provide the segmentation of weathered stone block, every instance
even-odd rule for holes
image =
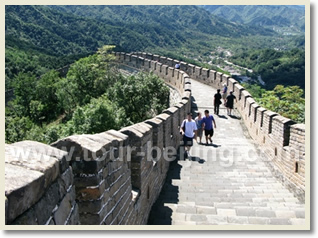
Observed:
[[[260,106],[256,103],[253,103],[251,106],[251,114],[252,118],[250,118],[254,121],[252,122],[256,122],[257,118],[257,110]]]
[[[105,190],[104,194],[99,198],[95,200],[79,201],[78,200],[79,209],[79,213],[98,213],[102,208],[107,203],[110,198],[109,194],[109,190]]]
[[[244,90],[242,92],[242,97],[245,102],[248,97],[252,97],[250,93],[248,91]]]
[[[120,143],[121,141],[124,142],[126,142],[128,138],[128,136],[118,131],[114,130],[108,130],[106,133],[118,139]],[[123,143],[123,146],[127,146],[125,145],[127,144]]]
[[[221,78],[222,83],[226,83],[224,84],[228,85],[230,91],[231,89],[229,84],[229,80],[230,76],[225,74],[223,74],[222,73]]]
[[[202,72],[202,67],[195,66],[195,72],[194,70],[195,74],[195,76],[196,76],[198,80],[199,78],[197,77],[201,76]]]
[[[76,205],[75,203],[71,211],[71,214],[66,222],[66,225],[80,225],[79,211],[77,203]]]
[[[222,82],[222,77],[223,73],[217,72],[216,75],[216,80],[219,80],[217,81]]]
[[[188,67],[186,72],[190,75],[188,76],[193,76],[195,71],[195,65],[191,64],[188,64]]]
[[[45,183],[44,188],[48,187],[59,175],[59,161],[54,158],[49,156],[45,154],[39,153],[35,147],[26,148],[25,146],[7,145],[5,147],[5,161],[6,163],[15,165],[43,173],[45,177]],[[23,144],[23,141],[18,144]]]
[[[185,88],[184,86],[185,91],[191,92],[191,84],[185,84]]]
[[[87,177],[94,175],[92,174],[97,174],[106,164],[106,160],[108,161],[109,159],[101,159],[103,160],[87,161],[73,161],[71,164],[74,175],[86,176]],[[109,158],[109,153],[107,157],[108,158]]]
[[[179,109],[175,107],[171,107],[167,109],[162,112],[170,115],[171,115],[175,114],[178,110]]]
[[[96,186],[92,186],[81,188],[76,187],[76,196],[77,200],[82,201],[94,200],[98,200],[101,197],[105,190],[105,180],[103,180],[100,184]]]
[[[39,225],[36,215],[33,208],[30,208],[29,210],[24,213],[11,223],[13,224],[11,225]]]
[[[229,87],[229,90],[233,91],[234,93],[235,91],[235,84],[239,83],[234,79],[232,78],[227,78]]]
[[[64,172],[57,180],[57,182],[59,186],[59,190],[60,198],[64,197],[67,192],[71,187],[73,184],[73,179],[74,175],[70,166],[69,169]]]
[[[93,136],[91,135],[75,135],[64,138],[50,145],[68,152],[69,156],[72,161],[78,161],[82,160],[87,161],[93,161],[97,159],[104,157],[107,150],[108,151],[110,147],[110,141],[105,139],[104,141],[100,139],[101,134],[97,134]]]
[[[32,149],[33,153],[36,154],[40,154],[45,155],[49,157],[54,158],[59,161],[59,165],[60,173],[64,172],[68,167],[69,165],[67,159],[67,153],[64,151],[42,143],[35,141],[31,141],[25,140],[27,141],[20,141],[10,145],[13,145],[22,148],[28,149]]]
[[[187,77],[184,77],[184,83],[187,84],[191,84],[191,78]]]
[[[72,210],[72,208],[75,203],[75,193],[73,188],[69,193],[67,193],[59,205],[57,209],[54,213],[54,220],[57,226],[58,225],[65,225],[67,222],[67,218],[69,217]]]
[[[273,118],[273,122],[272,125],[274,130],[272,131],[273,135],[275,138],[276,142],[278,142],[280,146],[285,146],[289,145],[290,130],[290,126],[296,123],[287,118],[280,116],[276,116]]]
[[[54,183],[46,192],[42,198],[34,205],[34,210],[38,223],[39,224],[44,225],[50,217],[51,216],[54,209],[58,203],[60,199],[59,192],[59,185],[58,183]]]
[[[234,95],[238,98],[236,99],[241,100],[242,95],[242,91],[245,90],[243,86],[242,86],[238,83],[237,82],[234,86]]]
[[[32,206],[40,199],[44,192],[44,187],[45,181],[44,174],[40,172],[9,164],[5,163],[5,195],[8,200],[8,207],[7,222],[9,223]]]
[[[191,92],[187,91],[186,90],[183,94],[182,99],[189,100],[190,100],[191,96]]]

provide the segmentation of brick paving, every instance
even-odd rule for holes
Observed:
[[[236,110],[233,117],[226,115],[226,109],[221,106],[220,111],[220,116],[214,115],[217,126],[213,138],[213,144],[205,145],[194,142],[190,159],[178,160],[171,163],[165,184],[158,199],[152,208],[148,221],[148,225],[305,225],[305,206],[271,174],[270,170],[261,159],[257,157],[256,148],[252,140],[249,136],[237,111]],[[193,110],[203,112],[206,108],[213,114],[213,96],[216,92],[216,89],[196,81],[192,80]],[[204,135],[202,140],[205,144]]]

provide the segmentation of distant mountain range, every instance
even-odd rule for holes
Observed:
[[[109,44],[114,44],[125,51],[143,50],[147,48],[156,47],[170,47],[179,46],[185,43],[190,43],[188,39],[210,35],[228,37],[238,37],[249,34],[253,35],[257,34],[262,35],[273,35],[274,32],[263,28],[239,26],[224,19],[210,14],[204,9],[194,6],[38,6],[29,6],[23,5],[19,6],[7,5],[5,10],[6,32],[6,45],[15,46],[22,45],[36,49],[36,48],[51,52],[51,54],[75,54],[94,51],[102,45]]]
[[[305,42],[304,33],[304,8],[297,6],[198,6],[183,5],[179,6],[163,5],[130,6],[118,5],[83,5],[79,6],[73,5],[68,6],[64,5],[5,5],[6,89],[12,86],[10,82],[19,72],[31,72],[38,76],[50,69],[56,69],[71,63],[80,58],[96,52],[98,48],[104,45],[116,45],[116,50],[128,52],[137,51],[146,51],[184,60],[207,63],[212,52],[221,47],[237,54],[241,54],[251,50],[269,48],[279,50],[289,50],[295,48],[303,49]],[[282,35],[278,30],[284,33],[290,31],[299,35],[295,36]]]
[[[210,12],[214,15],[219,16],[228,20],[232,22],[243,24],[273,28],[286,28],[285,30],[288,30],[294,32],[304,32],[305,28],[305,7],[297,5],[204,5],[200,7],[202,7]]]

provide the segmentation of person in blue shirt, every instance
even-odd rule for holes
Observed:
[[[213,116],[211,115],[209,115],[209,110],[205,110],[205,115],[202,120],[202,126],[205,132],[206,142],[207,145],[208,143],[209,139],[212,144],[212,137],[214,133],[213,125],[214,124],[214,128],[216,128],[216,124]],[[213,122],[213,124],[211,123]]]

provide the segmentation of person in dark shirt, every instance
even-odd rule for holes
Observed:
[[[222,95],[220,93],[220,89],[217,89],[217,92],[214,96],[214,114],[219,115],[219,108],[222,102],[221,101]]]
[[[226,101],[225,104],[226,102],[227,111],[227,115],[231,115],[231,112],[234,106],[234,99],[235,99],[237,103],[237,101],[236,97],[233,95],[233,91],[230,91],[230,94],[226,97]]]

